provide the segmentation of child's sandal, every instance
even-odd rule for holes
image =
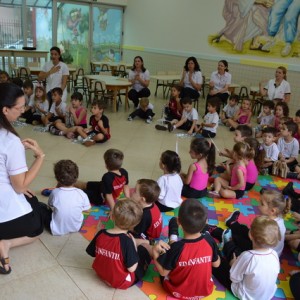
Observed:
[[[9,257],[5,258],[0,258],[0,262],[2,266],[0,266],[0,274],[2,274],[7,275],[11,273],[11,267],[9,265]],[[8,271],[5,267],[5,265],[8,265],[9,267]]]

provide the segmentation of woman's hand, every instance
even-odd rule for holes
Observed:
[[[35,140],[27,138],[27,139],[22,140],[22,144],[24,145],[25,149],[30,149],[34,152],[34,156],[37,158],[40,157],[44,157],[45,155],[43,151]]]
[[[49,71],[49,75],[59,72],[59,71],[61,68],[61,66],[59,65],[55,66],[53,66]]]
[[[169,245],[165,242],[161,240],[159,240],[159,242],[155,245],[153,247],[153,256],[155,259],[161,255],[165,253],[170,249],[170,245]]]

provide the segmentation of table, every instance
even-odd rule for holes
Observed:
[[[128,69],[132,68],[133,65],[125,62],[120,62],[104,61],[93,61],[92,64],[93,64],[100,67],[104,64],[108,65],[110,67],[112,75],[116,74],[115,73],[118,69],[120,65],[123,65]]]
[[[90,82],[95,81],[102,81],[105,83],[107,90],[112,90],[113,92],[113,112],[116,112],[117,102],[117,96],[119,91],[124,89],[126,90],[125,99],[125,109],[127,110],[129,105],[128,100],[128,88],[133,84],[127,80],[129,79],[114,77],[116,76],[102,75],[85,75],[84,77],[88,79]]]
[[[46,62],[48,55],[49,51],[34,50],[30,50],[6,49],[0,49],[0,56],[2,57],[2,61],[3,69],[5,69],[5,57],[9,58],[8,59],[8,68],[10,69],[11,62],[11,58],[13,58],[14,62],[15,65],[16,63],[16,58],[19,57],[33,58],[37,58],[40,64],[41,58],[44,58]]]
[[[170,87],[171,84],[174,84],[175,81],[179,81],[180,80],[182,75],[180,74],[161,74],[157,75],[150,75],[150,79],[153,79],[157,81],[156,86],[155,96],[157,96],[157,90],[159,86],[162,86],[163,88],[163,97],[167,96],[166,91],[168,87]]]
[[[42,71],[42,67],[29,67],[29,69],[32,75],[40,75],[38,74]],[[74,74],[76,72],[76,68],[72,67],[68,67],[70,75]]]

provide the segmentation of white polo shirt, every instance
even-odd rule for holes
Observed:
[[[210,81],[213,81],[214,83],[214,90],[216,90],[218,91],[222,89],[227,85],[230,85],[231,83],[231,79],[232,77],[230,73],[226,72],[222,75],[217,72],[219,71],[213,71],[211,75]],[[227,90],[225,93],[229,93]]]
[[[145,70],[145,72],[141,72],[139,73],[136,71],[130,70],[129,73],[128,78],[130,81],[136,78],[134,77],[139,74],[142,80],[150,80],[150,74],[148,70]],[[132,88],[138,92],[144,88],[144,86],[137,80],[133,82]]]
[[[290,94],[291,92],[290,84],[285,80],[283,80],[279,86],[275,87],[275,79],[271,79],[264,88],[266,91],[267,89],[267,94],[269,99],[272,100],[277,98],[278,99],[284,99],[285,94]]]
[[[194,72],[193,72],[192,76],[192,80],[197,84],[202,84],[203,82],[202,73],[200,71],[196,71]],[[195,89],[192,85],[189,79],[189,74],[187,71],[184,78],[184,88],[190,88],[195,90]]]

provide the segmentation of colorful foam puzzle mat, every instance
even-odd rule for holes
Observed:
[[[256,184],[251,191],[245,193],[244,198],[231,200],[226,199],[215,199],[207,197],[198,200],[207,207],[208,217],[208,223],[212,225],[216,225],[226,229],[225,220],[233,211],[238,209],[241,213],[238,221],[249,226],[254,218],[259,214],[258,206],[259,192],[262,187],[270,189],[275,189],[282,190],[290,180],[280,178],[271,176],[259,176]],[[286,245],[280,258],[281,268],[277,283],[278,288],[273,300],[293,299],[289,286],[290,271],[300,269],[300,264],[297,260],[297,253],[293,253]],[[92,240],[97,230],[97,226],[100,220],[107,229],[112,228],[113,224],[108,218],[108,207],[104,206],[94,206],[85,214],[83,225],[81,229],[81,234],[88,240]],[[153,263],[148,269],[142,281],[136,284],[151,300],[168,300],[175,299],[164,291],[160,283],[159,275]],[[214,279],[215,284],[213,293],[204,299],[236,299],[232,294],[221,285],[218,281]],[[163,213],[163,228],[161,238],[166,240],[168,236],[168,223],[170,219],[178,214],[178,209],[175,209],[174,211]],[[285,223],[287,230],[297,229],[290,213],[285,216]],[[300,181],[293,181],[295,190],[300,192]]]

